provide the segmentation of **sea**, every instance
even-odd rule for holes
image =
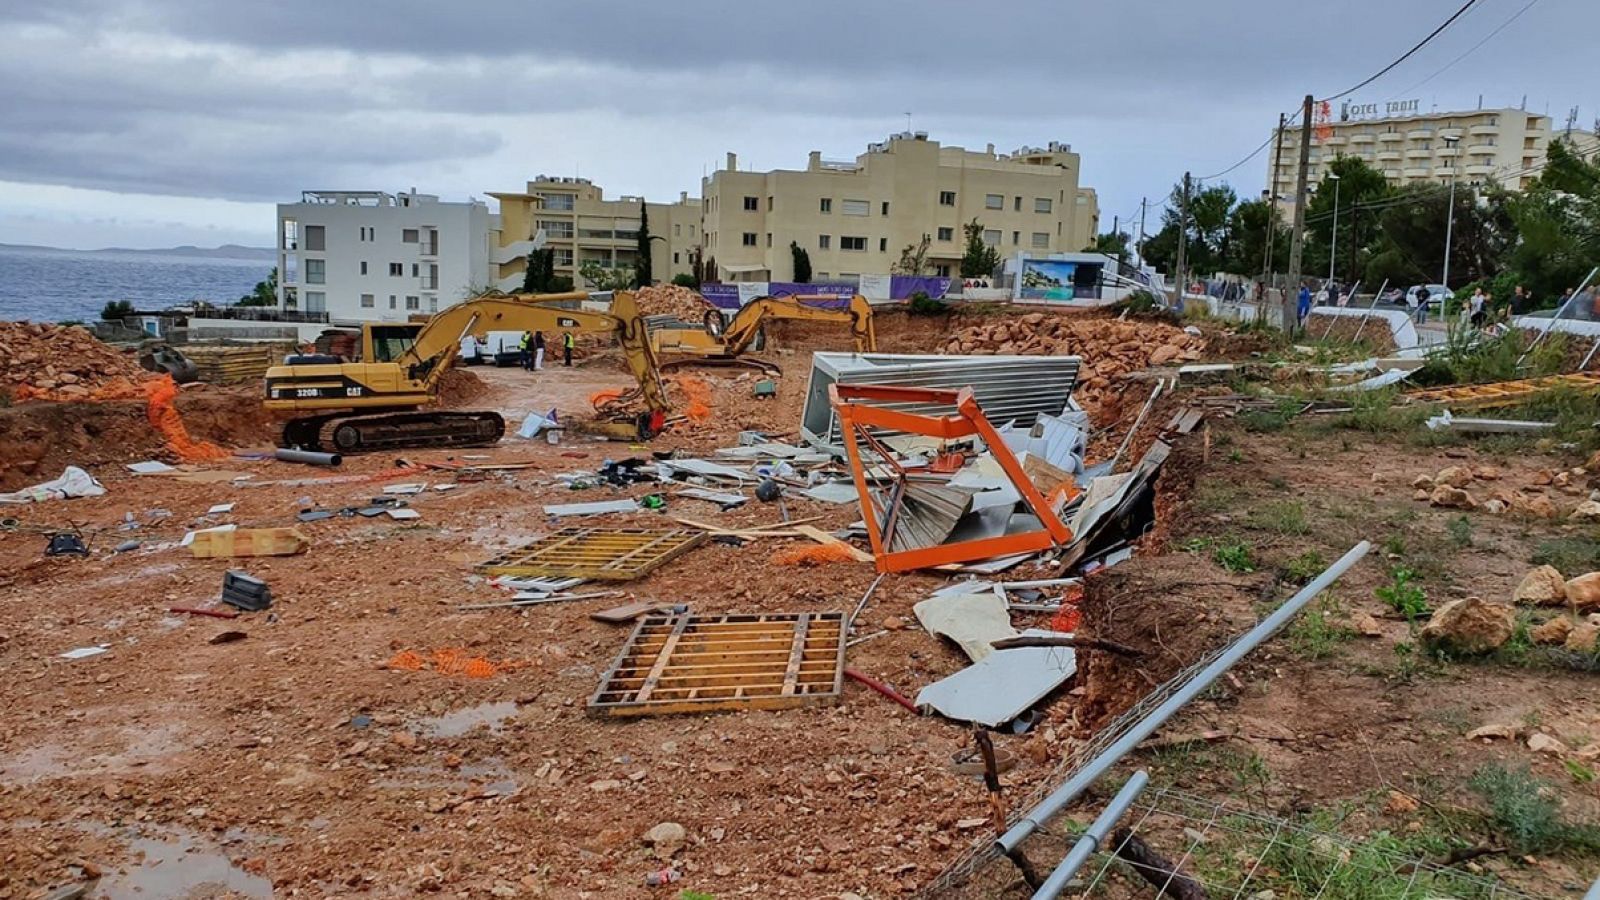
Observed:
[[[252,292],[256,283],[266,279],[273,266],[272,261],[176,255],[0,247],[0,320],[63,321],[94,321],[108,301],[126,300],[139,310],[155,310],[200,300],[226,304]]]

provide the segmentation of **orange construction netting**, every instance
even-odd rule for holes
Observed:
[[[175,406],[178,387],[168,374],[144,382],[144,390],[147,401],[147,419],[165,437],[168,449],[182,461],[189,462],[213,461],[229,458],[232,454],[227,450],[209,442],[192,440]]]
[[[486,657],[472,655],[460,648],[445,648],[424,654],[410,650],[403,650],[395,654],[386,664],[388,668],[406,671],[421,671],[430,669],[441,674],[480,679],[506,673],[532,665],[530,660],[491,660]]]
[[[782,565],[815,565],[839,562],[851,562],[855,558],[849,546],[841,543],[828,543],[824,544],[810,544],[778,551],[771,558],[774,563]]]
[[[703,422],[709,419],[712,410],[710,405],[711,391],[709,386],[701,379],[689,376],[681,376],[673,380],[673,384],[684,394],[687,400],[684,411],[685,415],[693,422]]]

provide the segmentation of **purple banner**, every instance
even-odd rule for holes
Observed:
[[[739,307],[739,294],[737,285],[730,283],[705,283],[700,286],[699,293],[714,305],[720,308],[735,309]]]
[[[893,276],[891,280],[890,299],[903,300],[920,291],[926,293],[930,299],[942,299],[949,290],[951,279],[947,277],[909,276]]]
[[[850,284],[830,283],[805,284],[781,282],[740,282],[703,283],[699,293],[717,308],[735,310],[759,296],[787,297],[792,296],[816,296],[821,295],[838,298],[834,300],[810,301],[811,306],[844,308],[857,291],[856,286]]]

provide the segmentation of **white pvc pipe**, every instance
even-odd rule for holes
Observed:
[[[1148,772],[1138,769],[1074,845],[1058,866],[1032,896],[1034,900],[1053,900],[1064,890],[1081,867],[1099,848],[1101,842],[1148,784]]]

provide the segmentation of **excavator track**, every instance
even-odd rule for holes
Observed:
[[[782,372],[781,366],[772,362],[743,356],[737,357],[688,356],[659,363],[658,369],[664,372],[695,366],[748,368],[773,377],[781,376]]]
[[[442,411],[438,412],[400,412],[373,414],[323,416],[294,420],[285,426],[282,444],[309,450],[347,454],[420,448],[481,446],[494,444],[502,438],[505,430],[504,421],[498,413],[485,411]]]

